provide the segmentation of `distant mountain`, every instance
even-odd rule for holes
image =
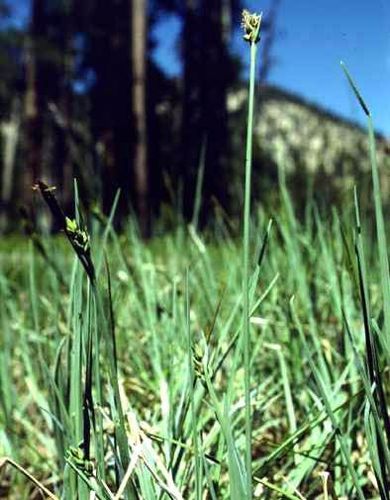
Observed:
[[[306,190],[307,180],[312,184],[314,190],[319,189],[332,197],[349,193],[355,183],[363,194],[369,198],[370,166],[367,132],[360,124],[355,123],[306,100],[295,94],[274,86],[262,86],[257,89],[257,105],[255,127],[255,179],[261,187],[261,176],[276,177],[278,169],[282,169],[291,181],[291,186]],[[229,95],[228,105],[232,120],[232,132],[235,143],[235,150],[242,149],[244,136],[233,131],[245,130],[247,90],[239,89]],[[377,148],[377,158],[381,173],[382,189],[385,197],[389,200],[390,188],[390,144],[382,134],[376,134]]]

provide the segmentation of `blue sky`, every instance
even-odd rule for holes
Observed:
[[[390,3],[386,0],[281,0],[278,22],[279,35],[273,52],[278,62],[270,76],[271,83],[281,86],[346,117],[364,123],[364,118],[347,85],[339,65],[340,60],[344,61],[352,73],[372,112],[376,128],[390,136]],[[180,31],[180,25],[177,19],[171,16],[162,20],[155,33],[160,45],[155,52],[155,59],[170,74],[179,74],[181,69],[177,48],[177,36]],[[18,22],[24,22],[28,15],[28,0],[14,0],[13,5]],[[262,11],[266,18],[272,0],[247,0],[246,7],[257,12]],[[247,57],[247,47],[237,34],[233,42],[234,50],[241,54],[243,58]]]
[[[349,89],[339,65],[342,59],[350,70],[370,108],[377,128],[390,136],[390,5],[388,0],[281,0],[278,22],[279,33],[273,52],[278,62],[269,78],[271,82],[301,95],[307,99],[353,120],[364,123],[364,118]],[[175,46],[175,38],[180,28],[179,23],[172,17],[166,19],[157,30],[157,34],[162,44],[156,52],[156,57],[160,64],[171,73],[180,72],[180,64]],[[270,1],[247,0],[246,7],[255,11],[263,11],[265,18],[269,11]],[[238,36],[234,41],[234,50],[247,57],[247,48]]]

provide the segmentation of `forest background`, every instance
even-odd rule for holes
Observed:
[[[38,0],[10,2],[1,0],[0,40],[1,194],[0,231],[18,230],[21,212],[42,227],[42,217],[31,189],[38,178],[56,187],[59,199],[68,213],[73,207],[73,179],[77,178],[83,204],[107,216],[119,189],[121,194],[116,216],[119,227],[130,213],[136,213],[143,236],[151,236],[154,221],[164,219],[168,226],[179,218],[189,221],[193,216],[197,180],[202,172],[202,200],[199,216],[202,227],[210,222],[217,209],[233,219],[242,212],[242,157],[245,129],[245,95],[240,101],[240,93],[245,86],[246,63],[238,46],[240,12],[244,6],[241,0],[117,0],[110,2],[99,0]],[[296,61],[297,71],[310,82],[305,89],[309,100],[318,98],[318,90],[324,97],[322,105],[346,113],[345,101],[354,103],[337,68],[338,59],[334,58],[334,71],[325,83],[330,99],[309,76],[311,69],[323,78],[320,67],[329,67],[331,39],[338,43],[344,34],[350,42],[339,49],[341,57],[346,46],[351,49],[349,56],[365,45],[369,56],[372,43],[377,45],[376,58],[366,59],[371,70],[384,54],[371,30],[360,42],[357,36],[361,19],[368,14],[359,6],[341,32],[334,20],[341,11],[330,14],[330,24],[318,60]],[[273,71],[279,84],[285,67],[289,68],[288,57],[295,57],[290,38],[298,38],[291,26],[302,16],[315,27],[322,9],[317,6],[303,16],[303,4],[287,26],[288,8],[279,0],[268,1],[264,18],[258,79],[259,85],[257,115],[262,115],[261,100],[269,96]],[[267,200],[277,177],[278,161],[267,146],[274,130],[258,134],[260,146],[255,151],[255,199]],[[316,161],[313,167],[303,168],[303,160],[292,150],[298,176],[291,176],[291,184],[297,198],[307,198],[313,178],[306,170],[334,178],[334,171]],[[361,173],[353,156],[346,146],[341,145],[332,164],[340,164],[338,172],[350,193],[351,177],[344,164],[354,162],[354,183]],[[378,106],[379,118],[376,122],[383,132],[387,132],[386,105]],[[318,109],[320,125],[329,119],[326,109]],[[356,104],[351,104],[348,118],[359,119]],[[348,99],[337,98],[329,83],[339,84],[339,93]],[[362,141],[350,146],[360,158]],[[299,80],[291,77],[291,85],[300,91]],[[351,35],[346,32],[353,21],[358,25]],[[385,158],[387,146],[384,136],[380,136]],[[281,59],[278,47],[289,46]],[[377,86],[375,94],[381,96],[383,82]],[[327,142],[336,142],[328,138],[321,147],[328,150]],[[377,5],[372,15],[379,16],[381,12]],[[334,199],[334,187],[326,195]],[[289,88],[290,82],[282,81],[283,88]],[[319,38],[312,31],[313,43]],[[363,80],[369,89],[372,82]],[[301,130],[299,124],[289,128]]]

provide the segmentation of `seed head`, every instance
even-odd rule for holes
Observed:
[[[72,244],[80,250],[81,252],[88,253],[90,249],[90,239],[87,231],[79,227],[78,223],[73,219],[66,217],[65,219],[66,223],[66,227],[65,229],[69,239],[70,239]]]
[[[248,10],[244,9],[242,13],[242,21],[241,25],[245,33],[243,36],[244,40],[250,43],[257,43],[260,39],[260,29],[262,17],[262,13],[258,14],[254,13],[250,13]]]

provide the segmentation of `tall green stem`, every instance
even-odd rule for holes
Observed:
[[[246,156],[245,167],[245,194],[244,207],[243,242],[244,246],[243,255],[243,321],[244,343],[244,380],[245,402],[246,461],[247,481],[248,498],[252,498],[252,462],[251,437],[252,433],[251,410],[250,379],[250,323],[249,282],[250,277],[249,262],[250,230],[251,184],[252,168],[252,146],[254,103],[256,64],[257,46],[256,42],[250,42],[250,71],[248,114],[247,123]]]

